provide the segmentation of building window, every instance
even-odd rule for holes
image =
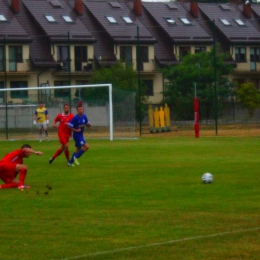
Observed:
[[[23,62],[22,46],[10,46],[9,49],[9,60],[13,62]]]
[[[22,90],[21,91],[17,90],[15,91],[10,91],[10,94],[11,98],[28,98],[28,91]],[[13,88],[28,88],[28,82],[26,81],[10,81],[10,86],[11,90]]]
[[[0,71],[4,71],[4,46],[0,46]]]
[[[179,57],[180,61],[186,56],[189,54],[190,54],[191,50],[190,52],[190,47],[184,46],[180,46],[179,49]]]
[[[195,46],[195,53],[199,53],[204,52],[206,51],[206,47],[204,46]]]
[[[71,17],[67,15],[64,15],[62,16],[64,20],[68,23],[72,23],[73,21]]]
[[[140,46],[140,58],[142,62],[149,62],[149,61],[148,46]]]
[[[62,64],[61,63],[62,68],[64,71],[68,71],[69,69],[68,51],[68,47],[66,46],[57,46],[57,62],[61,62]]]
[[[246,62],[246,48],[244,47],[235,47],[235,61],[240,62]]]
[[[77,88],[75,92],[75,95],[74,100],[82,100],[82,93],[87,91],[85,90],[87,89],[81,88]],[[90,84],[88,80],[76,80],[76,85],[86,85]]]
[[[256,63],[259,62],[260,62],[260,48],[250,48],[250,69],[251,71],[255,71],[256,69]]]
[[[4,15],[0,14],[0,21],[2,22],[7,21],[6,17]]]
[[[68,60],[68,47],[66,46],[57,46],[57,61],[60,62],[64,62]]]
[[[245,23],[240,19],[234,19],[236,23],[240,26],[245,26]]]
[[[220,19],[221,22],[226,26],[230,26],[231,25],[227,19]]]
[[[9,70],[12,71],[17,71],[17,63],[22,63],[23,61],[23,59],[22,46],[9,46]]]
[[[74,47],[75,63],[75,71],[82,71],[82,62],[87,62],[88,60],[87,46],[76,46]]]
[[[145,86],[145,92],[146,96],[154,96],[154,93],[153,80],[143,80],[143,82]]]
[[[111,23],[117,23],[116,19],[114,17],[110,16],[106,16],[107,20]]]
[[[164,18],[169,24],[174,25],[176,24],[175,20],[169,17],[166,17]]]
[[[46,18],[48,22],[56,22],[55,18],[51,15],[45,15],[45,19]]]
[[[180,18],[180,20],[181,20],[183,24],[187,25],[191,25],[190,21],[186,18]]]
[[[144,62],[149,62],[149,59],[148,46],[140,46],[139,50],[140,52],[139,63],[138,60],[138,56],[137,59],[137,70],[143,71],[144,70],[143,65]],[[138,48],[136,48],[136,53],[138,53]]]
[[[130,17],[124,16],[122,17],[124,21],[128,24],[133,24],[133,22]]]
[[[128,65],[132,64],[132,46],[120,46],[120,60],[124,62]]]
[[[54,89],[54,97],[57,98],[65,98],[65,99],[70,97],[70,90],[69,88],[65,88],[63,89]],[[54,81],[54,86],[68,86],[69,84],[69,82],[67,81]]]

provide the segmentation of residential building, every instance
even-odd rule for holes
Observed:
[[[126,66],[131,65],[140,76],[142,81],[147,87],[147,95],[150,103],[157,104],[163,100],[164,80],[160,68],[177,65],[186,54],[210,50],[215,41],[221,45],[223,50],[230,54],[230,61],[234,67],[234,72],[230,77],[230,81],[234,81],[240,84],[246,81],[252,81],[259,90],[260,84],[259,66],[260,62],[260,7],[256,4],[229,3],[225,4],[212,3],[178,2],[141,2],[141,0],[123,1],[46,0],[0,0],[0,88],[13,88],[28,87],[28,92],[21,96],[17,93],[10,93],[6,100],[16,103],[22,103],[30,93],[30,87],[40,87],[35,99],[47,99],[51,96],[49,91],[40,91],[41,86],[57,86],[87,84],[92,71],[104,66],[109,67],[120,61],[124,62]],[[68,96],[69,92],[62,89],[56,89],[52,94],[58,99]],[[4,94],[0,91],[0,103],[4,101]],[[71,98],[76,98],[75,90]],[[139,61],[137,58],[139,49]]]

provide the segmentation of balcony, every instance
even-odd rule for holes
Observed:
[[[28,59],[18,60],[20,61],[11,60],[7,59],[6,62],[6,68],[5,65],[4,60],[0,60],[0,75],[6,73],[9,75],[16,75],[27,74],[31,74],[32,72],[32,68],[30,60]]]
[[[57,64],[56,68],[53,73],[54,74],[66,74],[70,72],[70,73],[77,74],[88,74],[92,72],[93,68],[93,59],[89,59],[88,61],[84,61],[72,60],[71,58],[71,63],[68,62],[70,61],[57,62]]]
[[[252,61],[246,61],[244,62],[236,62],[236,69],[235,67],[233,71],[235,74],[240,73],[244,73],[255,74],[259,74],[260,70],[260,62]]]

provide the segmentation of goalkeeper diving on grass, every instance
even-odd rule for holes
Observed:
[[[19,149],[11,152],[5,155],[0,161],[0,178],[5,184],[0,184],[0,189],[13,188],[23,189],[30,188],[30,186],[26,186],[24,183],[27,173],[27,166],[23,164],[23,158],[27,158],[32,154],[40,155],[44,154],[40,151],[34,151],[29,144],[25,144]],[[16,178],[19,173],[19,179]]]
[[[83,154],[83,153],[89,149],[89,145],[88,144],[84,138],[84,134],[83,136],[85,126],[89,127],[92,125],[91,124],[88,120],[87,116],[82,112],[84,112],[84,108],[82,104],[82,102],[79,102],[77,106],[77,115],[75,115],[68,125],[68,126],[73,132],[73,138],[75,142],[76,152],[74,152],[69,162],[68,161],[68,166],[74,166],[74,161],[76,165],[79,165],[78,158],[80,158]]]

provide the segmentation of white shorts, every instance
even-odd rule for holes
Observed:
[[[46,120],[45,122],[39,123],[37,123],[37,127],[38,129],[42,129],[43,128],[45,130],[47,130],[47,125]]]

